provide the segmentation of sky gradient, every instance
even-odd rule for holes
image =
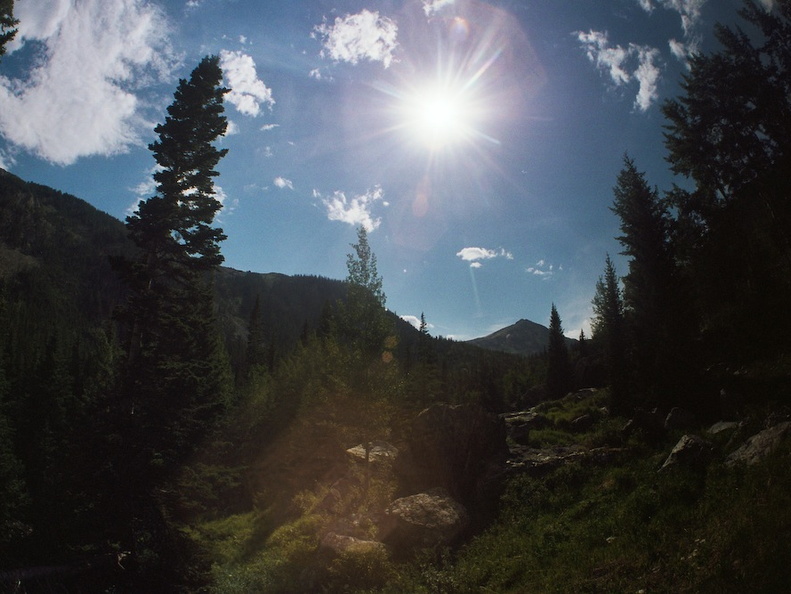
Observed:
[[[621,275],[627,271],[616,239],[619,223],[611,211],[612,188],[627,152],[660,192],[685,181],[673,178],[663,157],[661,102],[676,95],[691,52],[716,50],[713,23],[734,24],[741,0],[406,0],[270,1],[248,0],[15,0],[20,31],[0,64],[0,166],[26,179],[73,194],[121,220],[154,191],[149,144],[177,85],[206,54],[219,54],[225,77],[228,133],[219,143],[230,151],[218,166],[217,192],[224,205],[217,222],[229,237],[222,245],[226,265],[242,270],[346,277],[345,262],[358,225],[365,225],[383,279],[388,308],[413,321],[424,313],[432,335],[466,339],[482,336],[524,318],[546,325],[554,302],[569,336],[588,334],[594,288],[610,252]]]

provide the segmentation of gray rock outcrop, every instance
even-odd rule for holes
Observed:
[[[772,453],[791,432],[791,422],[785,421],[766,429],[751,437],[743,444],[729,455],[725,462],[726,466],[732,466],[741,463],[748,465],[754,464],[762,460]]]
[[[448,494],[444,489],[439,488],[397,499],[385,510],[385,516],[380,526],[381,539],[389,544],[399,553],[407,553],[416,549],[437,547],[451,544],[462,534],[469,524],[469,517],[465,508]]]
[[[672,450],[663,464],[660,470],[664,470],[677,466],[681,466],[698,468],[703,467],[711,461],[713,453],[713,448],[711,443],[696,435],[684,435],[677,443]]]

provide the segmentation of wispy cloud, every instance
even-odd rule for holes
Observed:
[[[226,95],[226,100],[237,108],[239,112],[245,115],[255,117],[259,115],[262,104],[271,109],[275,102],[272,92],[257,76],[255,63],[252,57],[240,51],[233,51],[221,50],[220,55],[220,65],[223,70],[225,80],[231,91]]]
[[[589,30],[587,33],[579,31],[574,34],[582,44],[588,58],[599,69],[607,72],[614,84],[619,85],[627,83],[631,78],[629,74],[624,68],[624,64],[629,55],[629,50],[619,46],[611,47],[609,41],[607,32]]]
[[[662,70],[660,52],[655,48],[630,43],[627,47],[619,45],[611,46],[607,32],[591,30],[587,32],[578,31],[574,33],[584,49],[589,60],[601,71],[605,72],[616,87],[624,86],[636,80],[639,85],[634,104],[636,108],[643,112],[647,111],[659,97],[657,89]]]
[[[279,124],[271,123],[269,124],[265,124],[260,127],[260,131],[269,131],[274,129],[275,128],[279,127]]]
[[[526,272],[534,276],[540,277],[545,280],[549,279],[557,273],[563,270],[562,266],[556,267],[552,264],[547,263],[544,259],[541,259],[532,266],[525,268]]]
[[[688,66],[689,57],[699,52],[701,38],[698,32],[698,26],[701,19],[703,7],[708,0],[637,0],[639,5],[649,14],[653,12],[657,5],[667,10],[679,13],[684,38],[684,42],[673,38],[668,41],[672,55]],[[765,6],[774,0],[762,0]]]
[[[280,176],[274,178],[273,182],[275,186],[281,189],[287,189],[294,190],[293,182],[290,180]]]
[[[381,223],[381,217],[373,217],[372,208],[375,203],[382,202],[386,207],[387,203],[383,201],[384,192],[380,186],[377,186],[363,194],[347,197],[343,191],[336,191],[328,196],[324,196],[317,190],[313,190],[314,198],[319,199],[325,208],[330,221],[340,221],[355,226],[361,225],[369,232],[378,228]]]
[[[50,162],[68,165],[85,156],[118,154],[141,142],[141,135],[153,126],[142,113],[145,107],[134,92],[154,80],[167,80],[177,61],[168,40],[170,34],[165,15],[157,5],[140,0],[52,0],[44,11],[38,2],[17,2],[14,14],[20,21],[17,39],[9,50],[14,51],[31,40],[41,42],[32,49],[38,54],[36,64],[24,79],[0,78],[0,132],[9,142]]]
[[[652,104],[656,102],[658,98],[658,92],[657,88],[661,73],[661,67],[657,64],[661,59],[659,50],[645,46],[637,48],[639,65],[634,75],[639,82],[639,89],[635,101],[635,105],[640,111],[644,112],[648,110]]]
[[[708,0],[637,0],[638,3],[646,12],[651,13],[658,4],[665,9],[677,12],[681,18],[681,22],[685,35],[691,34],[693,30],[699,22],[702,14],[702,9]]]
[[[446,6],[454,4],[456,0],[423,0],[423,9],[427,17],[431,17]]]
[[[322,38],[323,48],[320,53],[322,58],[327,57],[337,62],[341,61],[356,64],[360,61],[365,60],[382,63],[385,68],[389,67],[394,59],[393,54],[397,46],[397,24],[389,18],[379,15],[378,11],[373,12],[364,9],[359,13],[336,18],[332,25],[325,22],[315,27],[314,32]]]
[[[470,262],[470,268],[478,268],[482,267],[482,261],[501,257],[509,260],[513,260],[513,254],[503,248],[496,250],[478,247],[465,247],[455,254],[464,261]]]

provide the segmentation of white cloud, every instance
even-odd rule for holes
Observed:
[[[166,80],[176,63],[168,39],[169,31],[164,13],[157,6],[141,0],[19,0],[15,4],[15,15],[20,21],[18,35],[11,52],[33,39],[40,42],[34,64],[25,79],[0,78],[0,133],[11,143],[53,163],[67,165],[84,156],[117,154],[140,142],[141,134],[153,126],[140,114],[143,107],[133,91],[153,80]]]
[[[293,182],[290,180],[279,176],[274,178],[273,182],[275,186],[281,189],[287,189],[294,190]]]
[[[661,74],[661,67],[657,65],[657,61],[661,58],[658,49],[647,47],[639,47],[638,54],[639,65],[634,75],[639,82],[639,88],[637,96],[635,100],[635,105],[640,111],[644,112],[648,110],[653,103],[657,101],[658,97],[657,85]]]
[[[630,76],[624,68],[624,63],[629,56],[629,50],[619,46],[611,47],[609,41],[607,32],[595,31],[591,30],[587,33],[581,32],[574,33],[582,44],[590,61],[594,63],[597,68],[608,72],[610,77],[614,84],[619,85],[629,82]]]
[[[447,6],[455,3],[455,0],[423,0],[423,9],[427,17],[431,17],[432,16]]]
[[[227,127],[224,136],[231,136],[239,133],[240,129],[238,125],[235,121],[231,120],[227,120]]]
[[[419,316],[409,315],[401,315],[400,318],[410,324],[417,329],[420,329],[421,320]],[[435,328],[433,324],[427,322],[425,326],[429,329]]]
[[[660,52],[655,48],[633,44],[623,47],[619,45],[611,46],[606,32],[592,31],[586,32],[574,32],[590,60],[599,70],[608,74],[611,81],[617,88],[628,84],[635,80],[640,84],[635,101],[635,107],[644,112],[658,99],[657,87],[661,76],[662,69],[660,64],[661,58]]]
[[[647,12],[650,13],[653,11],[654,7],[652,1],[653,0],[637,0],[638,4]]]
[[[553,264],[548,264],[543,258],[534,265],[526,268],[526,272],[534,276],[540,277],[546,281],[557,273],[563,270],[562,266],[555,267]]]
[[[225,79],[231,91],[226,95],[226,100],[233,105],[242,114],[254,117],[259,115],[261,105],[265,104],[270,110],[275,103],[272,92],[258,77],[256,72],[255,63],[252,57],[240,51],[233,51],[221,50],[220,55],[220,65],[223,70]]]
[[[270,124],[265,124],[260,127],[260,131],[269,131],[280,126],[281,125],[277,124],[272,123]]]
[[[700,20],[703,7],[707,0],[658,0],[665,9],[677,11],[681,17],[682,27],[685,35],[690,35]]]
[[[387,17],[380,16],[378,11],[372,12],[364,9],[359,13],[336,18],[332,26],[325,23],[315,27],[314,31],[323,38],[323,48],[320,53],[321,57],[328,57],[335,61],[341,61],[357,64],[360,60],[365,60],[382,62],[384,67],[388,68],[393,61],[393,53],[397,45],[397,26],[395,22]]]
[[[671,38],[668,42],[669,47],[672,55],[681,61],[685,61],[687,57],[687,47],[685,43],[681,41],[676,40],[675,38]]]
[[[513,254],[503,248],[496,250],[478,247],[465,247],[455,254],[464,261],[471,261],[470,268],[478,268],[482,267],[481,260],[486,260],[501,257],[509,260],[513,260]]]
[[[497,251],[484,248],[476,247],[465,247],[455,255],[466,261],[476,261],[478,260],[495,258],[497,255]]]
[[[313,190],[314,198],[320,199],[325,207],[329,220],[344,222],[354,226],[362,225],[369,232],[378,228],[381,222],[381,217],[373,217],[371,210],[374,203],[383,200],[384,193],[380,185],[363,194],[348,198],[343,191],[336,191],[330,196],[322,196],[317,190]]]

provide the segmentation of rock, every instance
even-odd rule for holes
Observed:
[[[664,422],[664,428],[667,430],[683,430],[692,428],[694,426],[696,419],[694,413],[679,407],[674,407],[668,414]]]
[[[590,414],[586,414],[581,416],[574,419],[571,423],[571,430],[576,433],[582,433],[588,430],[592,427],[594,423],[594,417]]]
[[[465,508],[455,500],[443,489],[433,489],[426,492],[400,498],[392,502],[385,512],[385,518],[380,526],[380,532],[383,536],[383,540],[402,553],[422,548],[431,548],[450,545],[462,534],[469,524],[469,517]]]
[[[443,487],[455,498],[468,504],[488,495],[488,487],[485,483],[503,467],[508,454],[505,425],[502,419],[495,415],[487,413],[482,407],[475,405],[448,405],[438,404],[430,407],[421,412],[413,422],[408,440],[409,456],[399,456],[398,467],[406,492],[418,492],[437,487]]]
[[[523,426],[529,429],[536,430],[545,428],[552,425],[552,421],[544,415],[531,410],[519,412],[509,413],[502,415],[507,427],[516,426]]]
[[[585,462],[604,466],[610,464],[621,456],[627,451],[621,448],[610,448],[604,447],[589,449],[577,445],[575,446],[557,446],[549,448],[539,448],[517,447],[511,449],[511,453],[507,465],[509,474],[516,474],[523,473],[536,477],[542,476],[550,471],[563,465],[575,462]]]
[[[649,440],[658,440],[664,435],[664,418],[655,410],[650,412],[640,409],[634,411],[632,419],[628,421],[622,430],[623,436],[628,436],[637,431],[642,432]]]
[[[774,451],[785,437],[791,432],[791,422],[786,421],[764,430],[751,437],[743,444],[726,458],[725,465],[732,466],[741,463],[751,465],[761,461]]]
[[[370,464],[379,464],[392,463],[398,455],[398,449],[391,444],[385,441],[373,441],[368,444],[368,448],[367,457]],[[345,451],[354,459],[365,463],[366,460],[366,449],[363,443]]]
[[[688,467],[703,467],[711,460],[713,451],[712,445],[707,441],[700,437],[695,435],[684,435],[674,447],[665,461],[660,470],[665,470],[677,465]]]
[[[739,428],[739,423],[732,421],[719,421],[711,426],[706,432],[712,435],[716,435],[728,431],[734,431]]]
[[[356,553],[367,553],[373,551],[386,551],[386,547],[382,542],[370,540],[359,539],[351,536],[341,535],[334,532],[329,532],[320,540],[320,550],[330,553],[337,556],[347,552]]]

